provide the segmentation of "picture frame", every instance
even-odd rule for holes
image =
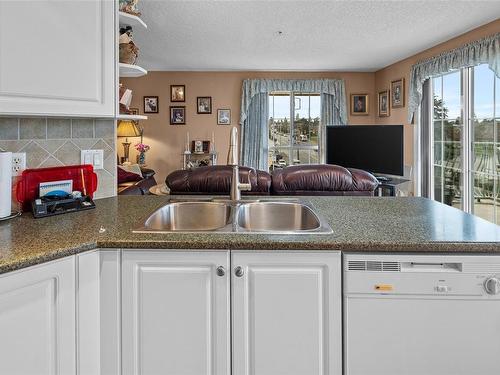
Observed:
[[[186,107],[184,106],[170,106],[170,125],[185,125],[186,123]]]
[[[401,108],[405,106],[405,82],[404,78],[399,78],[399,79],[392,81],[391,82],[391,107],[394,108]]]
[[[185,85],[171,85],[170,88],[170,101],[173,102],[185,102],[186,98]]]
[[[205,97],[197,97],[197,114],[211,114],[212,112],[212,97],[208,96],[203,96]]]
[[[356,93],[350,95],[350,112],[351,116],[364,116],[369,115],[369,94],[363,93]]]
[[[386,117],[390,116],[390,90],[383,90],[378,93],[378,116],[381,117]]]
[[[131,115],[138,115],[140,114],[139,109],[140,108],[137,108],[133,107],[135,108],[130,107],[129,110]],[[137,126],[139,126],[139,122],[140,121],[136,120],[131,121]]]
[[[210,141],[206,140],[193,140],[191,146],[191,152],[194,154],[206,154],[210,152]]]
[[[217,124],[220,125],[231,125],[231,111],[230,109],[226,109],[222,108],[224,109],[217,109]]]
[[[144,96],[143,99],[143,113],[148,114],[158,114],[159,112],[159,97],[157,96]]]

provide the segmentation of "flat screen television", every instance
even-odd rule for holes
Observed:
[[[326,160],[328,164],[334,164],[346,167],[356,168],[368,171],[372,173],[386,175],[396,175],[401,176],[404,174],[403,159],[403,146],[404,142],[403,133],[403,125],[348,125],[346,126],[328,126],[326,133],[326,144],[327,152]]]

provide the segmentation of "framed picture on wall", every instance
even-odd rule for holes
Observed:
[[[159,101],[158,96],[145,96],[143,97],[144,103],[144,113],[159,113]]]
[[[217,124],[220,125],[230,125],[231,123],[231,110],[229,109],[218,109],[217,112]]]
[[[212,97],[197,97],[197,113],[200,114],[211,114],[212,112]]]
[[[186,123],[186,115],[185,106],[170,106],[170,125],[185,125]]]
[[[378,113],[379,117],[387,117],[390,115],[389,96],[389,90],[383,90],[378,93]]]
[[[357,116],[368,115],[369,113],[369,96],[370,95],[362,93],[364,94],[351,94],[350,99],[350,114],[353,116]]]
[[[405,94],[404,77],[399,79],[391,82],[391,93],[392,91],[391,99],[391,107],[394,108],[399,108],[404,107]]]
[[[185,102],[186,99],[185,94],[185,85],[172,85],[170,86],[171,96],[171,102]]]

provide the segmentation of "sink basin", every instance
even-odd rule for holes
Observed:
[[[178,202],[168,204],[160,208],[148,217],[142,226],[133,232],[173,232],[177,231],[184,232],[209,231],[215,231],[225,227],[231,223],[231,206],[222,203],[201,201],[194,201],[190,202]]]
[[[245,231],[254,232],[273,232],[296,233],[316,231],[325,232],[331,232],[330,228],[322,224],[319,218],[310,207],[302,203],[282,202],[258,202],[254,203],[243,204],[239,207],[237,215],[237,225]]]

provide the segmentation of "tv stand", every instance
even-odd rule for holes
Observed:
[[[376,175],[375,176],[379,182],[388,182],[392,181],[392,178],[386,176],[382,176]]]
[[[392,196],[392,197],[396,196],[397,188],[397,186],[410,181],[410,180],[404,178],[400,178],[394,177],[390,178],[385,176],[375,176],[378,180],[379,181],[378,192],[378,196]],[[382,178],[380,177],[387,179],[387,180],[380,179]]]

